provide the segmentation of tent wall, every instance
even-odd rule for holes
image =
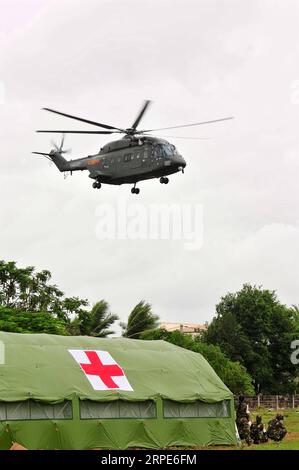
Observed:
[[[0,424],[0,449],[8,449],[13,442],[17,442],[29,449],[90,449],[94,448],[111,449],[124,449],[132,447],[158,448],[172,446],[197,446],[220,445],[236,445],[236,439],[234,417],[234,407],[233,400],[227,401],[225,405],[219,404],[220,409],[225,407],[228,411],[229,416],[223,418],[223,412],[217,417],[186,418],[182,417],[164,418],[166,405],[163,410],[163,401],[160,396],[155,399],[156,411],[156,418],[146,418],[142,419],[124,418],[81,419],[82,411],[78,397],[74,397],[72,401],[72,419],[38,419],[14,421],[3,421],[3,415]],[[146,409],[141,404],[142,412],[151,414],[153,412],[150,407]]]

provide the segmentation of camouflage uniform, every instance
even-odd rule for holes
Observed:
[[[264,426],[262,422],[262,417],[257,415],[256,417],[256,421],[251,425],[250,430],[250,436],[254,443],[254,444],[258,444],[267,442],[268,440],[267,434],[264,430]]]
[[[268,425],[267,434],[268,438],[269,438],[275,441],[281,441],[287,433],[287,431],[285,427],[282,422],[283,418],[284,418],[282,414],[277,414],[275,418],[269,421]]]
[[[245,440],[248,445],[251,445],[252,442],[250,436],[249,415],[248,411],[247,410],[247,405],[244,400],[244,397],[241,396],[239,399],[239,403],[237,409],[236,418],[236,422],[239,434],[241,440]]]

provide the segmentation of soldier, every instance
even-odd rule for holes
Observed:
[[[269,438],[275,441],[281,441],[287,433],[287,431],[285,427],[282,422],[283,418],[284,419],[283,415],[279,414],[277,414],[275,418],[269,421],[268,425],[267,434],[268,438]]]
[[[246,404],[244,396],[240,396],[236,414],[236,422],[239,434],[241,440],[245,440],[248,445],[249,446],[250,446],[252,442],[250,436],[249,414],[249,412],[248,405]]]
[[[262,422],[262,417],[258,415],[256,417],[256,421],[251,425],[250,430],[250,436],[254,443],[254,444],[258,444],[267,442],[268,440],[267,434],[265,430],[264,426]]]

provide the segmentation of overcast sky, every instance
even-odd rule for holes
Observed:
[[[137,301],[144,299],[152,303],[154,311],[165,321],[200,322],[211,320],[220,297],[229,291],[237,291],[245,281],[276,290],[281,301],[289,305],[299,303],[298,154],[299,68],[298,2],[294,0],[80,0],[0,0],[0,234],[1,258],[52,271],[54,282],[69,295],[77,295],[95,301],[104,297],[123,321]],[[93,190],[87,173],[79,173],[65,179],[46,159],[30,154],[32,150],[49,151],[51,136],[34,133],[37,128],[91,129],[90,127],[41,111],[40,107],[48,107],[118,126],[130,127],[143,100],[148,98],[154,101],[141,127],[161,127],[233,116],[234,121],[173,131],[167,135],[207,137],[211,140],[172,140],[187,161],[186,173],[174,175],[167,186],[153,180],[141,183],[139,196],[130,194],[130,186],[105,186],[100,190]],[[130,205],[137,202],[149,213],[152,204],[175,204],[201,207],[203,212],[203,244],[200,250],[187,250],[183,240],[103,240],[96,236],[97,212],[103,203],[117,209],[120,203]],[[72,157],[96,153],[110,136],[67,136],[66,147],[72,147]]]

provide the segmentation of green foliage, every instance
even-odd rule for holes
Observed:
[[[59,317],[61,316],[68,321],[69,321],[69,319],[83,311],[83,307],[88,307],[89,303],[87,299],[80,299],[79,297],[75,296],[73,297],[67,297],[61,300],[57,311],[54,310],[53,313],[55,313]]]
[[[229,293],[221,299],[220,303],[216,307],[216,316],[213,320],[203,338],[208,343],[218,345],[223,352],[234,361],[238,361],[244,365],[253,378],[256,392],[271,393],[275,394],[292,392],[295,386],[296,368],[290,361],[290,344],[293,339],[297,339],[298,331],[298,313],[295,308],[289,308],[279,302],[275,292],[246,284],[238,293]]]
[[[201,341],[200,339],[193,339],[191,335],[185,334],[178,331],[169,332],[162,329],[158,329],[142,333],[141,339],[150,340],[163,340],[192,351],[202,354],[212,367],[221,379],[234,394],[254,395],[254,389],[252,385],[252,380],[245,368],[240,363],[231,361],[225,354],[223,354],[218,346],[210,345]]]
[[[51,273],[46,270],[34,273],[34,267],[30,266],[22,269],[17,267],[15,262],[6,262],[2,260],[0,263],[0,303],[9,307],[27,311],[45,311],[52,308],[58,300],[62,297],[63,293],[54,285],[50,285]]]
[[[76,314],[84,306],[88,305],[88,301],[76,297],[64,298],[64,293],[55,285],[50,284],[52,275],[47,269],[40,272],[36,272],[34,267],[18,268],[14,261],[6,262],[0,259],[0,305],[24,311],[33,312],[49,312],[68,323],[70,314]]]
[[[109,335],[114,333],[114,331],[110,330],[111,325],[117,320],[118,320],[118,316],[109,312],[109,305],[105,300],[101,300],[92,307],[91,311],[81,310],[77,312],[76,318],[72,321],[69,329],[72,335],[85,335],[101,337],[105,337]]]
[[[68,335],[65,322],[52,316],[52,315],[46,312],[31,312],[19,310],[7,307],[0,307],[0,330],[3,331],[19,333],[44,333],[62,335]]]
[[[89,305],[88,300],[77,297],[65,297],[63,292],[55,285],[51,285],[51,273],[45,270],[36,272],[34,267],[18,268],[15,262],[0,261],[0,309],[2,306],[2,317],[0,323],[0,330],[20,332],[43,332],[59,334],[106,336],[114,332],[109,329],[118,318],[116,315],[109,313],[109,305],[103,300],[95,304],[90,311],[85,308]]]
[[[127,324],[121,323],[123,330],[123,336],[129,338],[133,338],[138,339],[143,332],[157,328],[159,319],[157,315],[153,314],[151,310],[151,305],[143,300],[137,304],[129,315]]]

